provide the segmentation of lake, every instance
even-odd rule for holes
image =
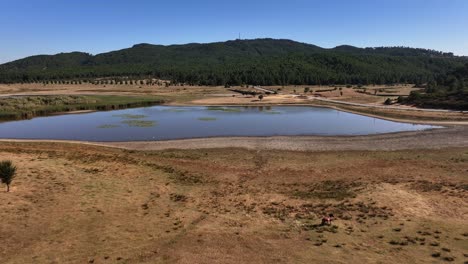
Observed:
[[[436,126],[396,122],[339,111],[334,109],[303,106],[221,106],[212,107],[206,106],[191,106],[187,107],[171,106],[155,106],[149,107],[110,111],[42,117],[32,119],[0,123],[0,138],[21,139],[48,139],[98,141],[138,141],[230,136],[274,136],[313,135],[330,136],[363,135],[422,130],[437,128]]]

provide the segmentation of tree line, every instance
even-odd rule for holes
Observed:
[[[401,103],[410,104],[426,108],[441,108],[459,110],[468,110],[468,63],[464,66],[456,69],[446,74],[442,74],[437,76],[432,80],[422,87],[424,87],[424,93],[414,91],[406,98],[401,97],[397,100]]]
[[[80,52],[66,53],[50,56],[35,56],[0,65],[0,83],[81,80],[95,80],[101,78],[125,77],[131,79],[161,79],[189,85],[289,85],[376,84],[407,83],[423,84],[434,81],[437,76],[448,72],[468,62],[467,58],[457,57],[450,53],[444,53],[430,50],[395,47],[368,48],[362,49],[349,46],[342,46],[331,49],[325,49],[312,45],[286,40],[260,39],[256,40],[243,40],[203,44],[192,44],[167,46],[140,44],[127,49],[95,55]]]

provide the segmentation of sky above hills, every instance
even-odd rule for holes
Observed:
[[[0,0],[0,63],[6,62],[32,55],[76,51],[88,52],[94,54],[129,47],[137,43],[170,44],[179,44],[195,42],[203,43],[236,39],[240,33],[242,38],[284,38],[309,43],[328,48],[346,44],[360,47],[379,46],[407,46],[434,49],[449,52],[453,52],[457,55],[468,55],[468,0],[287,0],[243,0],[231,1],[209,0],[173,0],[169,1],[133,0],[69,0]]]

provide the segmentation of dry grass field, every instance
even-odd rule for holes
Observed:
[[[25,94],[33,94],[37,95],[52,94],[98,94],[123,95],[153,95],[172,96],[181,100],[186,99],[202,98],[207,96],[212,97],[216,97],[221,95],[228,96],[236,95],[241,98],[240,94],[232,92],[221,86],[171,86],[167,87],[159,85],[123,85],[109,84],[105,85],[101,84],[97,85],[87,83],[79,84],[38,84],[0,84],[0,95]],[[374,91],[377,90],[377,95],[388,94],[388,97],[394,97],[398,95],[408,95],[412,90],[418,90],[410,85],[388,86],[364,86],[361,90],[356,87],[348,88],[344,86],[337,86],[336,88],[328,86],[309,86],[301,85],[299,86],[273,86],[264,88],[274,91],[278,91],[282,95],[318,95],[322,97],[353,102],[382,104],[387,97],[383,96],[374,96]],[[232,87],[232,89],[255,91],[253,88]],[[359,93],[365,88],[368,94]],[[309,88],[309,92],[304,93],[305,88]],[[344,95],[339,95],[341,91]],[[247,95],[246,98],[251,98]]]
[[[133,151],[77,144],[55,143],[26,143],[0,142],[0,159],[12,159],[19,169],[10,193],[0,192],[0,263],[319,263],[325,261],[329,263],[434,263],[439,261],[461,263],[468,261],[468,148],[454,148],[434,150],[301,152],[270,150],[249,150],[237,148],[149,151]],[[320,226],[321,216],[332,212],[337,218],[331,226]]]
[[[167,87],[154,85],[117,85],[113,84],[107,85],[96,85],[87,83],[81,84],[49,84],[45,85],[37,83],[39,84],[0,84],[0,95],[4,96],[13,95],[84,95],[88,95],[92,94],[101,95],[154,95],[171,98],[180,102],[190,101],[196,98],[201,98],[218,94],[231,93],[223,87],[193,86],[171,86]]]

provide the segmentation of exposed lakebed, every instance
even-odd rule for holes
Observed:
[[[377,134],[408,131],[413,131],[437,128],[436,126],[396,122],[339,111],[333,109],[303,106],[191,106],[187,107],[169,106],[154,106],[149,107],[101,112],[42,117],[27,120],[15,121],[0,123],[0,138],[23,139],[47,139],[70,140],[99,141],[130,141],[161,140],[228,136],[280,136],[307,135],[336,136]]]

